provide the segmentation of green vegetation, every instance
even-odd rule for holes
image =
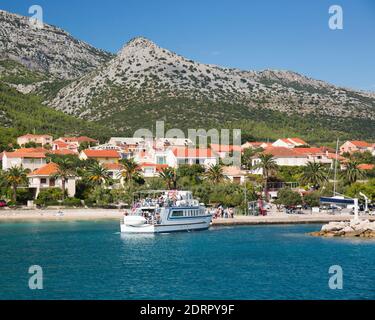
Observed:
[[[111,136],[111,132],[107,128],[94,123],[81,120],[52,109],[43,105],[40,98],[34,95],[23,94],[5,84],[0,81],[0,152],[9,148],[9,144],[15,144],[15,138],[20,135],[35,132],[39,134],[51,134],[56,137],[66,135],[87,135],[104,141],[106,139]]]

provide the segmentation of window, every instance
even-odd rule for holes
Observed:
[[[177,211],[173,211],[172,213],[172,217],[183,217],[183,211],[181,210]]]
[[[42,184],[46,184],[47,183],[47,179],[45,178],[41,178],[40,183]]]
[[[157,159],[157,164],[166,164],[166,157],[164,156],[158,156]]]

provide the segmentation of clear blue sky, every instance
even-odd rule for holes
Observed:
[[[202,62],[250,70],[275,69],[293,70],[311,77],[347,87],[375,91],[375,0],[171,0],[66,0],[62,1],[50,0],[1,0],[0,9],[28,16],[28,7],[33,4],[41,5],[44,10],[44,21],[67,30],[74,36],[95,46],[115,53],[131,38],[141,35],[150,39],[159,45],[189,58]],[[333,4],[341,5],[344,12],[344,29],[332,31],[328,26],[329,13],[328,8]]]

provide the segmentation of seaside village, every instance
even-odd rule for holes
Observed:
[[[147,141],[142,138],[113,137],[105,144],[86,136],[53,138],[49,135],[27,134],[19,137],[12,151],[5,151],[0,154],[2,180],[8,183],[6,188],[3,183],[1,198],[3,207],[17,204],[32,207],[37,205],[106,206],[118,204],[130,205],[133,192],[140,189],[191,189],[200,200],[216,209],[215,214],[219,216],[228,216],[227,212],[233,212],[232,208],[250,210],[252,205],[257,208],[257,214],[266,212],[266,207],[258,204],[260,198],[266,203],[283,204],[285,208],[308,205],[317,207],[320,195],[332,195],[332,188],[352,196],[358,196],[359,192],[366,195],[370,203],[374,198],[374,174],[375,144],[364,141],[347,141],[340,144],[338,149],[322,146],[311,146],[308,142],[298,138],[281,138],[271,142],[247,142],[240,146],[211,144],[206,148],[197,148],[190,139],[162,138]],[[230,157],[236,150],[242,154],[242,164],[237,166],[223,164],[225,158]],[[230,207],[231,211],[223,211]]]

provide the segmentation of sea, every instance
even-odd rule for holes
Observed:
[[[102,221],[11,222],[0,223],[0,299],[32,299],[63,300],[78,299],[119,299],[124,300],[145,299],[172,300],[181,299],[204,300],[249,300],[358,299],[375,299],[375,240],[311,237],[308,232],[320,230],[321,225],[310,224],[302,225],[278,225],[213,227],[206,231],[149,235],[124,235],[119,232],[119,222],[112,220]]]

